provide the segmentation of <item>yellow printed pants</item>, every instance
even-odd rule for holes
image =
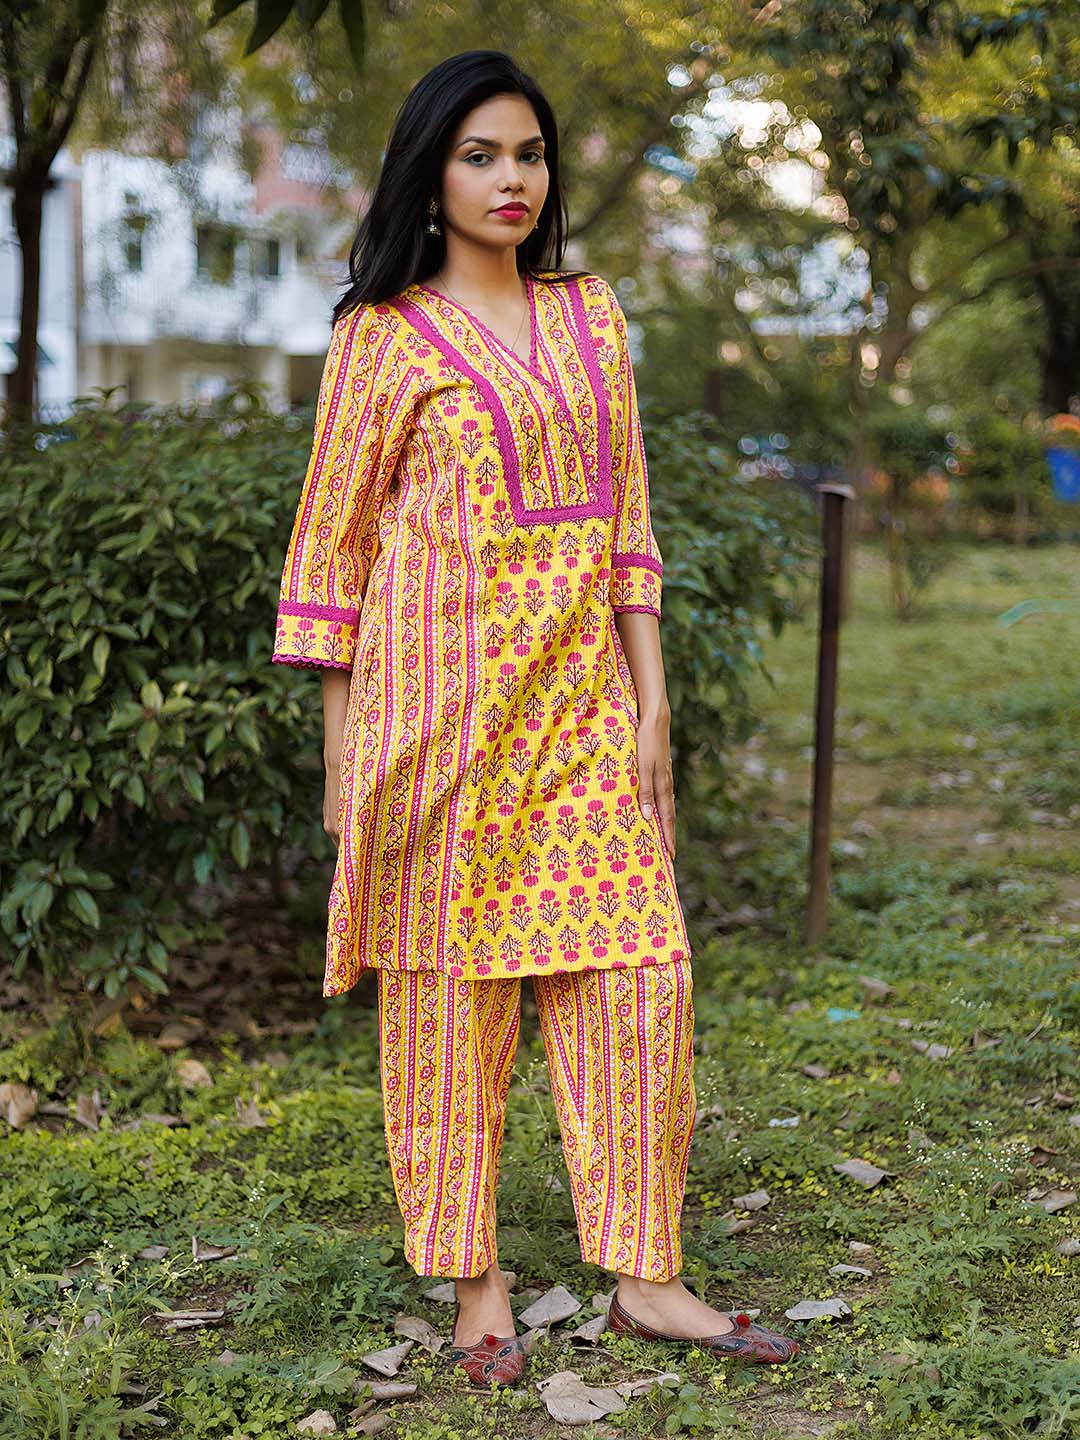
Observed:
[[[693,1071],[693,1010],[690,960],[627,968],[535,975],[533,985],[584,1260],[603,1268],[659,1281],[679,1274],[682,1262],[680,1220],[696,1105]],[[521,978],[455,979],[438,972],[378,969],[380,1060],[388,1156],[404,1225],[406,1259],[420,1275],[475,1277],[496,1261],[495,1199],[508,1092],[519,1031]]]

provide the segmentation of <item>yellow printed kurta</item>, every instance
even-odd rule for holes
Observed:
[[[650,521],[647,470],[624,315],[612,288],[601,277],[526,276],[532,328],[528,364],[466,309],[418,281],[388,301],[360,306],[335,324],[318,398],[313,446],[282,571],[274,662],[351,670],[341,763],[340,844],[329,895],[324,996],[343,994],[368,967],[439,971],[455,978],[506,977],[644,965],[690,958],[690,945],[658,814],[645,819],[637,802],[637,694],[613,617],[619,609],[661,612],[662,560]]]

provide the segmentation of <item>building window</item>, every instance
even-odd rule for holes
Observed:
[[[130,273],[141,273],[144,268],[144,234],[150,218],[140,207],[138,196],[132,192],[124,192],[124,207],[121,218],[122,232],[122,245],[125,269]]]
[[[256,275],[271,279],[281,278],[281,241],[275,237],[255,237],[252,242],[253,265]]]
[[[197,226],[196,237],[196,265],[198,277],[219,284],[230,284],[234,277],[237,238],[235,231],[225,226],[207,224]]]

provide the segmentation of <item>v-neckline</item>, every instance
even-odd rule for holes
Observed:
[[[534,379],[547,383],[546,378],[537,372],[537,323],[536,304],[533,281],[529,273],[525,271],[526,290],[530,338],[528,359],[523,358],[515,349],[508,345],[468,308],[445,293],[437,290],[423,282],[416,282],[417,288],[430,296],[443,301],[457,309],[480,331],[498,346],[503,353],[509,356]]]

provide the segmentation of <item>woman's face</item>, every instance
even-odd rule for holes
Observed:
[[[443,227],[472,242],[493,247],[514,247],[521,243],[535,226],[548,191],[549,178],[544,156],[544,143],[537,118],[530,104],[521,95],[504,95],[491,98],[468,113],[453,136],[443,174],[441,205]]]

